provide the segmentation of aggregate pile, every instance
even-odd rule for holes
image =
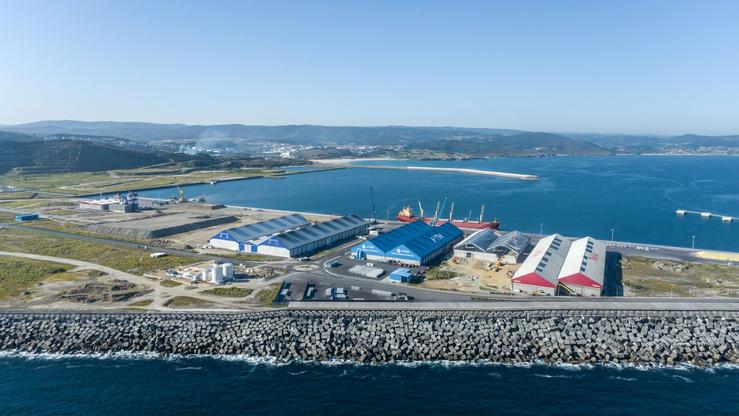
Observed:
[[[384,363],[418,361],[452,361],[518,363],[599,363],[675,365],[684,364],[707,366],[723,363],[739,363],[738,336],[739,312],[553,311],[328,311],[284,310],[249,313],[0,313],[0,350],[13,352],[78,354],[123,352],[169,354],[241,355],[266,358],[282,362],[297,360],[334,360],[365,363]]]

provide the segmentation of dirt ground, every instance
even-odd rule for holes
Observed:
[[[467,259],[458,259],[452,258],[436,268],[430,275],[434,276],[445,275],[452,276],[448,272],[454,273],[455,277],[439,278],[427,277],[421,286],[436,289],[453,290],[474,293],[510,293],[510,284],[512,276],[520,265],[504,265],[499,268],[489,262]]]
[[[676,296],[699,297],[739,297],[739,267],[726,265],[679,262],[639,257],[627,257],[622,260],[623,279],[626,296]]]

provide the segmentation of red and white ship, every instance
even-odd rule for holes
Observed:
[[[396,220],[403,222],[412,222],[421,220],[428,224],[432,224],[435,220],[436,225],[441,225],[445,223],[450,222],[458,228],[467,229],[486,229],[484,228],[498,229],[500,225],[500,222],[496,220],[488,221],[484,221],[484,204],[481,208],[479,220],[472,220],[468,217],[463,219],[453,219],[454,203],[452,203],[448,219],[440,218],[436,216],[432,217],[427,217],[423,216],[423,208],[419,201],[420,216],[416,216],[410,206],[407,206],[397,213]],[[437,205],[437,212],[439,207]]]

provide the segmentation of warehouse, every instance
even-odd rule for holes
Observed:
[[[297,214],[293,214],[257,223],[251,224],[229,229],[222,231],[210,239],[209,243],[212,247],[235,251],[257,252],[257,245],[251,244],[250,241],[260,238],[272,236],[289,230],[302,228],[310,225],[309,221],[301,215]]]
[[[583,296],[600,296],[603,289],[605,268],[606,249],[604,244],[589,237],[586,237],[573,241],[558,276],[558,280],[560,284],[564,289],[572,294]]]
[[[385,262],[392,262],[416,266],[421,265],[427,265],[440,256],[449,252],[457,242],[461,240],[464,232],[449,222],[437,227],[433,227],[421,221],[416,221],[404,225],[389,232],[355,246],[352,250],[353,257],[362,260],[373,260]]]
[[[500,261],[505,264],[515,264],[519,263],[523,253],[529,245],[530,239],[518,231],[509,232],[499,236],[491,229],[483,229],[473,234],[454,247],[454,256],[461,258],[469,258],[477,260],[495,262]]]
[[[565,238],[558,234],[553,234],[540,240],[515,274],[511,281],[511,285],[512,291],[533,294],[555,295],[558,287],[558,278],[571,244],[570,240]]]
[[[369,223],[363,219],[353,214],[348,216],[341,217],[264,238],[251,242],[257,245],[257,253],[282,257],[296,257],[308,255],[341,241],[363,234],[367,234]]]

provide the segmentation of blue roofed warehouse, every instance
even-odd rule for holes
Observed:
[[[415,265],[427,265],[440,256],[450,251],[456,243],[462,239],[464,233],[451,223],[446,223],[440,226],[433,227],[421,221],[416,221],[402,226],[385,234],[359,244],[351,249],[353,257],[362,260],[372,260],[386,262],[394,261],[402,264]]]

